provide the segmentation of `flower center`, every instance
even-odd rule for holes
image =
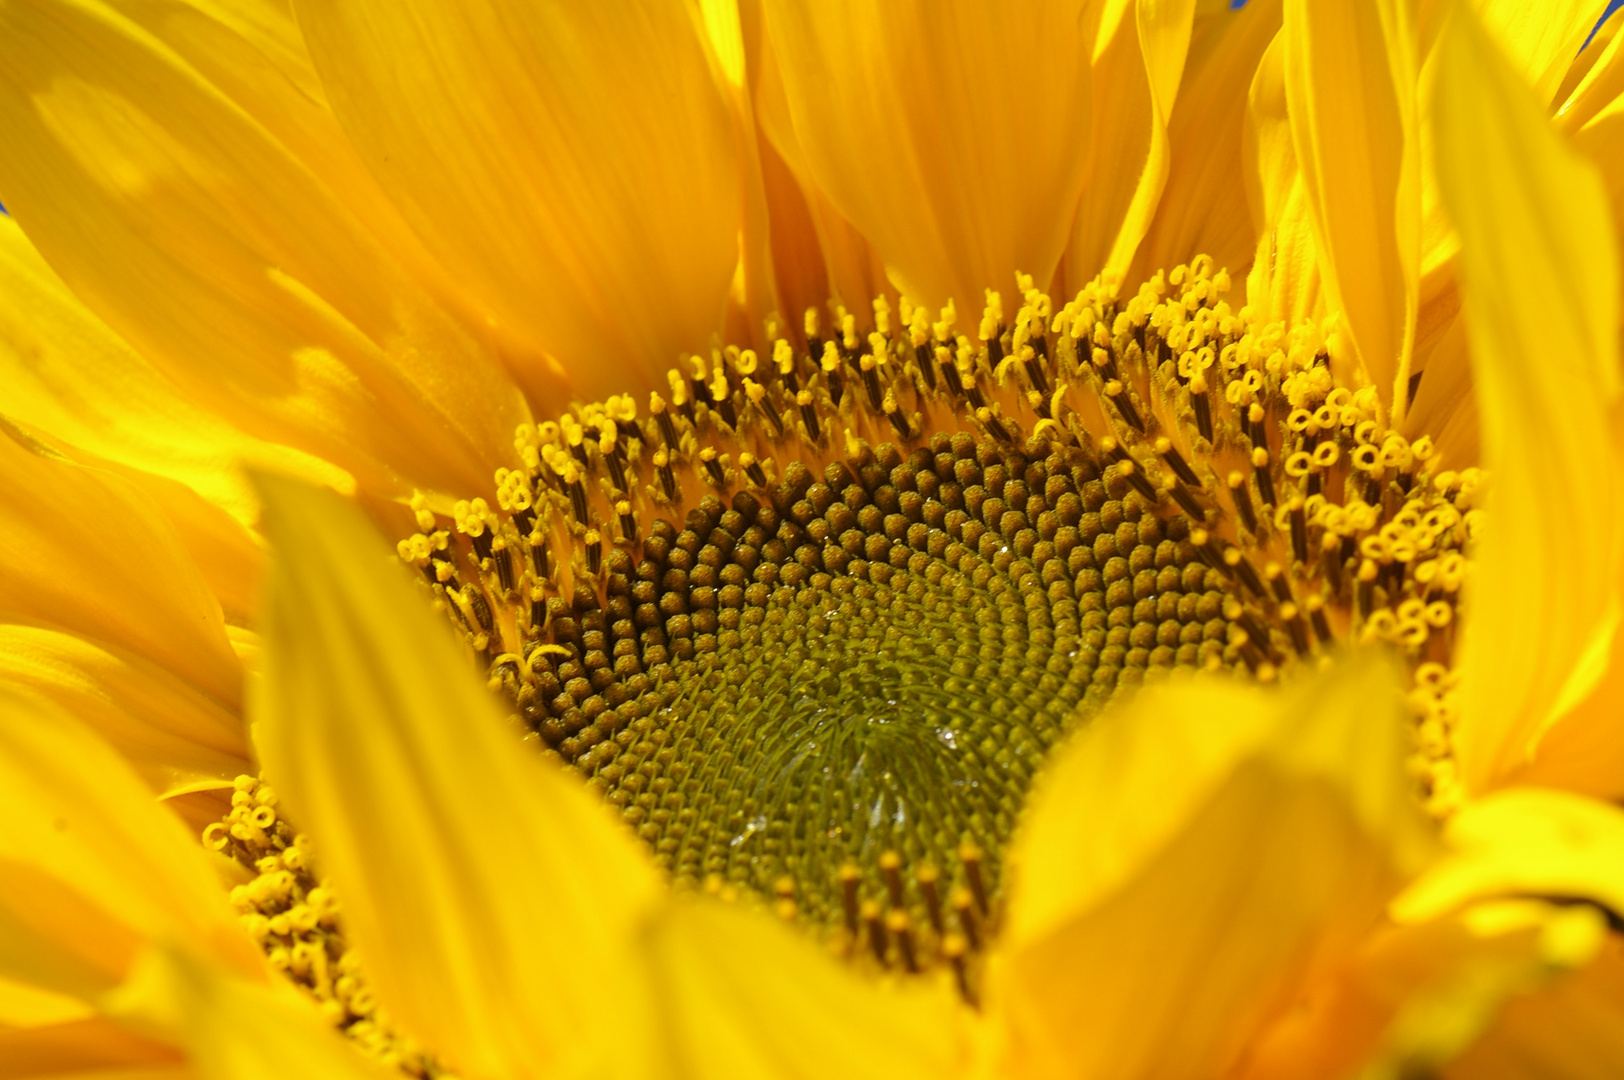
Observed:
[[[981,948],[997,930],[1004,850],[1045,753],[1119,694],[1183,670],[1229,670],[1268,682],[1340,641],[1389,643],[1415,671],[1422,795],[1443,810],[1454,796],[1449,730],[1454,612],[1481,476],[1442,470],[1429,438],[1411,442],[1389,426],[1379,395],[1334,367],[1320,326],[1265,325],[1224,301],[1229,276],[1203,257],[1148,280],[1129,300],[1098,280],[1059,310],[1024,278],[1014,320],[993,292],[973,335],[958,332],[956,313],[876,302],[868,334],[838,305],[830,334],[810,312],[799,345],[770,326],[772,361],[732,346],[691,360],[643,414],[623,396],[517,432],[518,468],[497,471],[497,506],[476,498],[442,513],[414,498],[419,531],[398,545],[537,742],[615,806],[678,886],[759,898],[863,967],[908,971],[949,964],[972,1000]],[[212,840],[251,861],[260,857],[240,806]],[[245,895],[249,916],[283,909],[268,907]]]
[[[1388,428],[1377,392],[1340,386],[1318,326],[1261,326],[1223,300],[1230,279],[1204,258],[1150,279],[1125,303],[1098,280],[1059,311],[1025,278],[1013,321],[993,291],[973,336],[956,331],[956,313],[874,303],[870,331],[837,305],[831,334],[808,312],[801,348],[771,327],[773,361],[731,346],[670,373],[671,396],[652,395],[646,417],[624,396],[518,431],[521,468],[497,472],[498,504],[458,502],[450,523],[417,500],[419,532],[400,545],[536,737],[617,807],[678,885],[753,893],[874,965],[915,970],[931,957],[975,951],[997,911],[1002,854],[1037,766],[1054,743],[1124,689],[1178,670],[1236,668],[1266,681],[1339,637],[1393,641],[1417,663],[1447,664],[1475,474],[1439,473],[1429,439],[1412,443]]]

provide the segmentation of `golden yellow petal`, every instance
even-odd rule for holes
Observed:
[[[221,609],[166,516],[137,487],[111,472],[79,466],[22,443],[0,423],[0,561],[8,570],[0,579],[0,612],[5,618],[46,621],[144,657],[181,678],[229,709],[239,706],[242,669],[227,639]]]
[[[1589,61],[1588,69],[1555,111],[1553,121],[1560,131],[1569,134],[1579,130],[1602,112],[1616,108],[1620,97],[1624,95],[1624,39],[1617,32],[1624,19],[1610,18],[1603,30],[1584,51],[1583,58]]]
[[[1601,175],[1615,224],[1624,212],[1624,33],[1614,37],[1603,56],[1555,119],[1557,129],[1570,134],[1572,145],[1596,166]],[[1624,23],[1624,19],[1616,18],[1608,21]]]
[[[1246,1080],[1321,1080],[1326,1077],[1357,1076],[1365,1080],[1454,1074],[1443,1067],[1493,1029],[1506,1002],[1530,993],[1545,994],[1591,957],[1606,927],[1594,910],[1523,901],[1481,905],[1453,917],[1420,925],[1376,925],[1356,955],[1331,977],[1318,982],[1290,1008],[1283,1011],[1253,1049],[1242,1076]]]
[[[1052,765],[1011,854],[1010,907],[988,1009],[1009,1031],[1009,1070],[1025,1077],[1222,1076],[1235,1065],[1259,1029],[1316,973],[1348,957],[1403,878],[1426,856],[1429,828],[1417,808],[1401,761],[1409,740],[1392,673],[1380,657],[1366,655],[1276,690],[1207,679],[1145,691],[1122,709],[1097,719]]]
[[[1442,1072],[1443,1080],[1519,1080],[1528,1076],[1547,1080],[1609,1080],[1624,1074],[1624,958],[1616,938],[1594,962],[1571,978],[1542,993],[1528,995],[1509,1003],[1488,1035],[1477,1046]]]
[[[1605,666],[1589,695],[1540,736],[1530,762],[1508,774],[1507,783],[1561,788],[1609,801],[1624,799],[1624,733],[1618,721],[1624,698],[1624,635],[1615,630],[1610,639],[1598,638],[1591,643],[1599,648],[1588,660]]]
[[[1204,252],[1236,274],[1253,259],[1257,233],[1248,213],[1243,145],[1249,86],[1264,52],[1280,28],[1281,0],[1252,0],[1241,12],[1220,9],[1196,17],[1178,98],[1167,125],[1170,167],[1154,218],[1126,279],[1131,283]]]
[[[17,424],[97,456],[178,481],[249,526],[258,514],[251,490],[234,462],[247,461],[339,485],[345,474],[316,458],[250,437],[185,398],[179,389],[99,320],[56,276],[10,217],[0,216],[0,290],[9,300],[0,307],[0,380],[6,389],[0,412]]]
[[[287,443],[333,462],[376,491],[398,492],[412,485],[468,492],[487,488],[493,468],[509,456],[511,431],[528,414],[501,365],[415,283],[381,237],[345,205],[346,192],[300,157],[320,150],[277,138],[277,127],[300,132],[299,124],[248,113],[259,99],[234,100],[164,42],[95,0],[60,4],[23,0],[0,11],[0,127],[0,190],[10,211],[55,270],[108,325],[205,406],[259,438]],[[254,86],[305,100],[286,79],[261,79]]]
[[[1090,164],[1077,209],[1065,258],[1067,281],[1086,282],[1102,271],[1116,278],[1126,273],[1156,211],[1168,174],[1171,153],[1166,124],[1179,88],[1191,37],[1195,0],[1178,0],[1141,3],[1131,0],[1107,0],[1100,7],[1098,36],[1093,47],[1093,77],[1097,103],[1091,131]]]
[[[924,1080],[961,1075],[968,1049],[956,1029],[964,1018],[952,988],[940,982],[888,986],[858,974],[763,912],[707,901],[675,902],[652,923],[641,945],[649,976],[648,993],[668,1042],[653,1049],[662,1067],[648,1075],[727,1077],[731,1080],[818,1080],[835,1077],[857,1080]]]
[[[1291,325],[1322,313],[1321,271],[1307,189],[1298,163],[1287,108],[1284,65],[1284,34],[1277,33],[1264,51],[1250,85],[1243,137],[1243,176],[1251,219],[1257,236],[1257,247],[1247,281],[1247,299],[1269,321],[1282,320]]]
[[[1624,910],[1624,810],[1592,799],[1556,789],[1508,788],[1469,802],[1450,820],[1444,835],[1451,852],[1412,884],[1393,904],[1394,917],[1411,923],[1432,919],[1484,898],[1539,896],[1593,900],[1615,911]]]
[[[731,123],[696,28],[684,6],[553,2],[514,6],[483,0],[421,0],[383,5],[357,0],[303,0],[295,8],[330,100],[350,137],[432,250],[499,323],[562,359],[580,388],[591,396],[623,389],[629,378],[657,382],[682,350],[704,347],[719,327],[738,255],[740,177]],[[554,396],[544,366],[519,372],[538,401]]]
[[[847,220],[817,185],[799,143],[772,40],[763,27],[760,32],[759,59],[755,72],[754,109],[764,146],[762,160],[772,219],[772,238],[779,290],[792,331],[796,329],[795,317],[810,307],[821,308],[830,296],[855,307],[879,295],[894,294],[883,263],[866,237]],[[817,250],[809,259],[806,232]]]
[[[326,1080],[387,1080],[402,1074],[368,1058],[321,1017],[312,1003],[284,982],[269,986],[249,982],[180,949],[158,947],[144,953],[131,980],[110,999],[118,1014],[171,1036],[188,1051],[192,1072],[202,1080],[289,1080],[307,1078]]]
[[[173,815],[162,809],[127,763],[78,720],[44,698],[7,689],[0,691],[0,803],[0,973],[61,993],[90,996],[119,982],[141,941],[160,938],[182,941],[251,973],[260,970],[259,956],[240,929],[201,847]]]
[[[186,6],[199,12],[203,19],[189,19],[184,9],[164,8],[130,12],[155,31],[168,23],[172,41],[190,39],[198,41],[197,50],[185,50],[189,57],[221,48],[225,40],[204,22],[223,28],[253,50],[313,101],[325,104],[324,94],[292,12],[291,0],[186,0]],[[223,67],[234,66],[245,76],[253,61],[233,45],[225,45],[226,55],[216,55],[214,62]],[[253,77],[260,82],[270,81],[256,70]]]
[[[1464,778],[1470,790],[1479,791],[1527,760],[1539,735],[1584,696],[1581,661],[1615,625],[1624,525],[1609,409],[1619,390],[1617,250],[1605,199],[1595,174],[1552,132],[1539,105],[1470,14],[1460,11],[1440,40],[1435,124],[1440,188],[1461,239],[1461,278],[1485,463],[1494,476],[1486,534],[1476,552],[1470,610],[1459,653],[1463,702],[1457,738]]]
[[[1297,158],[1305,181],[1329,308],[1341,314],[1342,327],[1362,364],[1366,378],[1402,409],[1416,319],[1420,249],[1420,149],[1415,97],[1417,66],[1413,4],[1406,0],[1365,3],[1354,0],[1287,0],[1284,10],[1284,82]]]
[[[1595,0],[1471,0],[1470,4],[1491,38],[1541,103],[1550,103],[1605,6]]]
[[[406,1031],[472,1075],[535,1075],[572,1066],[614,1038],[612,1009],[559,1009],[559,1001],[612,1001],[637,921],[661,888],[648,857],[576,780],[540,759],[470,671],[468,660],[358,511],[334,495],[278,478],[261,478],[264,520],[275,553],[266,603],[263,687],[257,700],[256,739],[269,777],[300,828],[308,832],[343,904],[346,928],[381,1002]]]
[[[155,664],[132,653],[48,624],[0,623],[0,684],[25,687],[51,700],[97,732],[139,773],[155,794],[180,785],[212,779],[228,780],[249,769],[246,728],[237,714]]]
[[[90,1019],[19,1030],[0,1029],[0,1080],[27,1080],[49,1077],[53,1080],[185,1080],[194,1075],[184,1063],[183,1055],[168,1046],[124,1030],[105,1018]]]
[[[1013,19],[1006,5],[984,0],[947,6],[918,2],[878,5],[768,0],[766,24],[782,74],[794,130],[810,174],[837,209],[873,242],[902,292],[932,307],[953,297],[962,315],[979,319],[985,288],[1013,290],[1016,270],[1047,283],[1067,242],[1070,210],[1081,191],[1087,160],[1076,148],[1087,144],[1090,121],[1090,72],[1082,58],[1092,55],[1094,19],[1080,0],[1046,4]]]
[[[10,978],[0,977],[0,1029],[38,1027],[85,1019],[95,1011],[82,1000],[45,990]]]

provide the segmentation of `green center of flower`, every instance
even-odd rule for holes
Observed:
[[[1106,481],[1092,453],[1058,446],[1042,459],[962,433],[937,436],[907,456],[888,442],[861,458],[828,466],[821,481],[795,466],[766,498],[739,492],[726,512],[716,497],[703,498],[681,528],[658,520],[638,562],[617,554],[606,560],[603,603],[593,593],[552,622],[556,646],[495,668],[542,739],[606,795],[679,883],[744,886],[815,924],[862,938],[883,961],[912,965],[906,946],[864,926],[863,901],[874,900],[941,935],[949,924],[973,942],[997,889],[999,855],[1013,828],[1028,784],[1048,748],[1080,719],[1152,672],[1224,662],[1223,582],[1188,541],[1188,522],[1158,518],[1124,480]]]
[[[1222,300],[1229,278],[1202,259],[1151,278],[1127,301],[1095,281],[1058,312],[1026,279],[1013,321],[993,292],[974,338],[955,331],[956,314],[875,303],[870,333],[837,304],[832,335],[810,314],[799,346],[772,329],[773,361],[733,346],[691,361],[644,415],[624,396],[518,430],[518,468],[497,471],[496,504],[473,498],[442,513],[414,498],[418,532],[398,544],[537,745],[596,789],[646,844],[675,885],[768,904],[861,967],[903,971],[951,965],[966,999],[975,1001],[981,950],[997,934],[1005,852],[1032,781],[1050,749],[1119,695],[1182,670],[1228,670],[1266,683],[1341,641],[1387,643],[1413,668],[1420,792],[1442,814],[1457,796],[1451,747],[1453,623],[1481,475],[1443,470],[1429,439],[1408,440],[1389,426],[1377,391],[1344,385],[1317,326],[1260,325]],[[228,816],[203,836],[254,874],[232,897],[269,956],[361,1043],[414,1075],[436,1075],[435,1060],[391,1031],[345,945],[337,899],[314,871],[310,847],[276,816],[274,792],[243,776]]]
[[[617,807],[678,885],[757,895],[864,962],[908,969],[974,954],[998,914],[1002,856],[1034,774],[1049,748],[1123,690],[1178,669],[1239,669],[1265,681],[1342,635],[1391,641],[1420,663],[1445,661],[1474,475],[1436,472],[1429,440],[1411,443],[1387,427],[1377,392],[1340,387],[1318,327],[1259,326],[1222,300],[1229,278],[1199,260],[1147,282],[1126,302],[1098,281],[1059,311],[1026,279],[1014,320],[993,292],[974,335],[958,333],[951,305],[940,316],[875,300],[870,330],[837,305],[832,333],[810,312],[800,344],[770,328],[773,361],[731,346],[670,373],[671,396],[652,395],[644,418],[628,396],[582,407],[517,434],[521,468],[498,470],[496,499],[457,503],[450,521],[415,502],[420,532],[400,545],[538,740]]]

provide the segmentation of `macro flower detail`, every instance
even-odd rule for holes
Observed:
[[[1611,1076],[1623,1069],[1624,753],[1616,698],[1621,533],[1617,118],[1624,40],[1596,4],[1353,0],[893,4],[171,0],[0,0],[0,273],[11,296],[0,329],[0,1074],[210,1077],[1059,1077]]]

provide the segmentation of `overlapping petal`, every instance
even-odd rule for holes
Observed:
[[[1065,260],[1068,280],[1080,284],[1103,272],[1118,281],[1127,270],[1157,208],[1171,163],[1168,118],[1178,93],[1190,42],[1195,5],[1192,0],[1108,0],[1098,6],[1099,27],[1092,51],[1093,86],[1097,104],[1090,133],[1089,167],[1075,214]]]
[[[206,954],[247,976],[262,970],[257,953],[237,927],[218,879],[198,845],[175,817],[160,807],[127,763],[74,717],[44,698],[0,690],[0,779],[8,796],[0,802],[0,974],[44,989],[94,1002],[124,979],[141,948],[151,940],[169,940]]]
[[[1385,0],[1373,4],[1342,0],[1287,0],[1284,11],[1283,68],[1292,135],[1306,190],[1329,308],[1337,313],[1368,379],[1400,406],[1405,398],[1417,308],[1420,232],[1420,146],[1415,97],[1417,70],[1414,5],[1407,0]]]
[[[1308,194],[1292,137],[1285,84],[1283,34],[1276,34],[1261,56],[1249,88],[1244,135],[1244,175],[1248,204],[1258,243],[1247,281],[1247,300],[1269,320],[1284,320],[1289,326],[1323,312],[1320,267]],[[1342,375],[1353,366],[1334,356]]]
[[[430,248],[459,280],[468,281],[483,311],[508,332],[564,361],[577,388],[590,396],[623,391],[629,375],[656,383],[681,351],[705,347],[720,324],[738,256],[740,178],[732,125],[691,16],[683,5],[550,2],[524,5],[436,0],[380,5],[354,0],[300,0],[298,17],[334,109],[356,146]],[[545,356],[514,358],[535,401],[558,407],[557,373]]]
[[[26,429],[119,464],[179,481],[247,526],[257,512],[250,489],[235,463],[244,460],[340,485],[345,474],[316,458],[252,438],[187,400],[179,390],[95,316],[56,276],[10,217],[0,216],[0,290],[8,299],[0,311],[0,375],[6,390],[0,413]]]
[[[979,315],[984,288],[1011,288],[1016,270],[1047,283],[1067,242],[1067,212],[1081,192],[1088,160],[1074,150],[1087,140],[1091,121],[1091,76],[1083,57],[1092,56],[1094,16],[1084,2],[1048,3],[1012,18],[1008,6],[979,0],[943,5],[912,2],[877,6],[768,0],[765,20],[782,74],[794,131],[812,177],[838,210],[874,244],[901,290],[932,308],[953,297],[962,312]]]
[[[1495,478],[1487,509],[1493,516],[1476,553],[1471,613],[1461,645],[1462,720],[1457,738],[1467,788],[1480,791],[1528,760],[1539,736],[1593,688],[1601,667],[1585,659],[1605,655],[1616,624],[1620,558],[1624,553],[1624,490],[1613,451],[1611,409],[1619,394],[1617,251],[1601,186],[1595,175],[1551,130],[1540,108],[1479,25],[1461,11],[1440,41],[1436,126],[1441,191],[1462,241],[1461,273],[1485,463]]]
[[[1204,252],[1236,274],[1252,260],[1258,235],[1248,212],[1243,132],[1247,116],[1248,90],[1263,53],[1277,33],[1282,12],[1279,0],[1253,0],[1239,12],[1221,10],[1202,13],[1194,21],[1183,78],[1166,129],[1170,160],[1167,178],[1149,231],[1145,236],[1128,277],[1130,283]]]
[[[1427,849],[1428,830],[1414,804],[1402,763],[1406,735],[1392,675],[1381,660],[1367,656],[1278,692],[1205,682],[1144,692],[1095,723],[1050,768],[1013,852],[1010,915],[989,1003],[1009,1033],[1009,1068],[1022,1076],[1223,1076],[1238,1063],[1252,1038],[1318,974],[1348,957]]]
[[[578,1067],[617,1036],[609,1010],[560,1008],[559,1003],[614,1000],[627,969],[632,928],[657,896],[658,880],[648,858],[577,782],[528,752],[456,647],[361,515],[338,497],[284,480],[264,478],[265,526],[276,552],[265,617],[264,693],[257,703],[256,738],[269,777],[293,816],[314,840],[322,866],[343,902],[346,927],[382,1003],[409,1033],[470,1074],[525,1076]]]
[[[0,684],[25,687],[51,700],[94,729],[130,763],[155,792],[161,793],[212,779],[225,781],[247,770],[249,751],[246,729],[237,713],[141,655],[94,640],[85,634],[49,625],[0,621]]]
[[[309,1077],[324,1080],[385,1080],[400,1073],[369,1059],[328,1025],[313,1006],[289,985],[264,986],[245,979],[178,949],[155,946],[142,955],[130,980],[115,997],[130,1019],[169,1033],[188,1051],[189,1074],[201,1080],[286,1080],[291,1077]]]
[[[499,362],[427,294],[367,215],[353,212],[344,200],[354,194],[331,175],[335,155],[307,166],[332,140],[296,138],[308,126],[289,99],[315,107],[286,79],[261,79],[238,101],[157,35],[96,0],[62,3],[20,0],[0,10],[0,114],[9,136],[0,148],[0,197],[54,268],[107,324],[202,403],[257,437],[298,446],[347,470],[370,489],[389,492],[413,485],[466,492],[485,489],[526,409]],[[177,33],[178,45],[207,53],[197,38]],[[264,98],[276,97],[294,116],[275,114]]]
[[[0,613],[6,618],[40,621],[77,632],[155,663],[229,709],[240,705],[241,667],[228,641],[222,610],[168,518],[140,488],[114,473],[75,464],[0,427],[0,560],[7,570],[0,578]]]
[[[784,925],[774,924],[766,914],[703,900],[674,902],[653,924],[643,940],[641,955],[665,1038],[649,1046],[649,1076],[716,1076],[739,1080],[814,1080],[839,1076],[855,1080],[921,1080],[962,1075],[972,1050],[962,1021],[968,1018],[948,984],[885,985],[850,970]]]

